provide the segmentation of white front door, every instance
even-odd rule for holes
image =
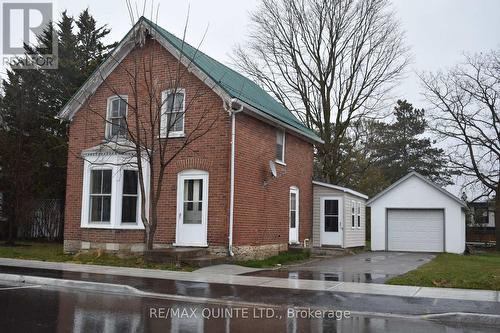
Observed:
[[[178,178],[177,209],[176,246],[207,246],[208,195],[208,173],[203,171],[195,170],[189,170],[179,173]]]
[[[339,197],[322,197],[320,200],[320,215],[321,241],[321,245],[334,245],[343,246],[343,236],[342,238],[343,230],[343,200]]]
[[[289,204],[289,244],[295,244],[299,243],[299,190],[295,187],[290,187]]]

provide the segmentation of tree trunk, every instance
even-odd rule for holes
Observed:
[[[495,194],[495,204],[494,208],[495,224],[495,233],[496,247],[496,251],[500,251],[500,181],[497,186],[497,190]]]

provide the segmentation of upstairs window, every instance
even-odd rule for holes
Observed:
[[[184,136],[184,124],[185,102],[185,93],[184,89],[178,89],[174,90],[170,90],[162,92],[162,109],[160,121],[160,137],[164,138],[169,137],[177,137]]]
[[[110,223],[111,207],[111,199],[112,177],[112,170],[108,169],[101,170],[92,170],[91,173],[90,196],[90,223]]]
[[[282,163],[284,163],[285,148],[285,131],[282,129],[277,129],[276,132],[276,161]]]
[[[106,139],[109,139],[126,137],[127,133],[126,114],[127,116],[127,96],[113,96],[108,99],[107,114]]]

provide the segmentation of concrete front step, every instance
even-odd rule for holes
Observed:
[[[228,257],[224,257],[215,255],[207,255],[205,256],[193,258],[187,258],[182,260],[182,263],[188,265],[195,267],[200,267],[198,268],[216,265],[229,263],[231,261]]]
[[[337,247],[313,247],[311,250],[311,254],[315,256],[341,256],[354,253],[351,250],[343,248]]]
[[[209,253],[206,248],[195,248],[185,247],[179,248],[156,249],[151,250],[144,253],[144,257],[147,262],[156,263],[165,263],[165,264],[182,262],[182,260],[196,258],[205,256]]]

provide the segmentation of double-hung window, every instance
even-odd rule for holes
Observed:
[[[184,89],[173,89],[162,92],[162,104],[160,122],[160,137],[164,138],[169,137],[179,137],[184,136],[184,126],[185,104],[185,93]]]
[[[276,161],[281,163],[285,163],[285,132],[283,129],[277,129],[276,134]]]
[[[108,99],[107,111],[106,132],[106,139],[112,139],[123,138],[127,136],[127,125],[126,121],[127,111],[127,96],[113,96]]]
[[[356,227],[356,203],[355,201],[351,201],[351,227],[354,228]]]
[[[360,228],[361,228],[361,203],[359,202],[357,202],[357,227]]]
[[[110,223],[111,211],[112,175],[112,169],[103,169],[101,170],[91,170],[90,189],[90,223]]]
[[[123,170],[122,204],[121,223],[137,223],[138,192],[138,172],[134,170]]]

